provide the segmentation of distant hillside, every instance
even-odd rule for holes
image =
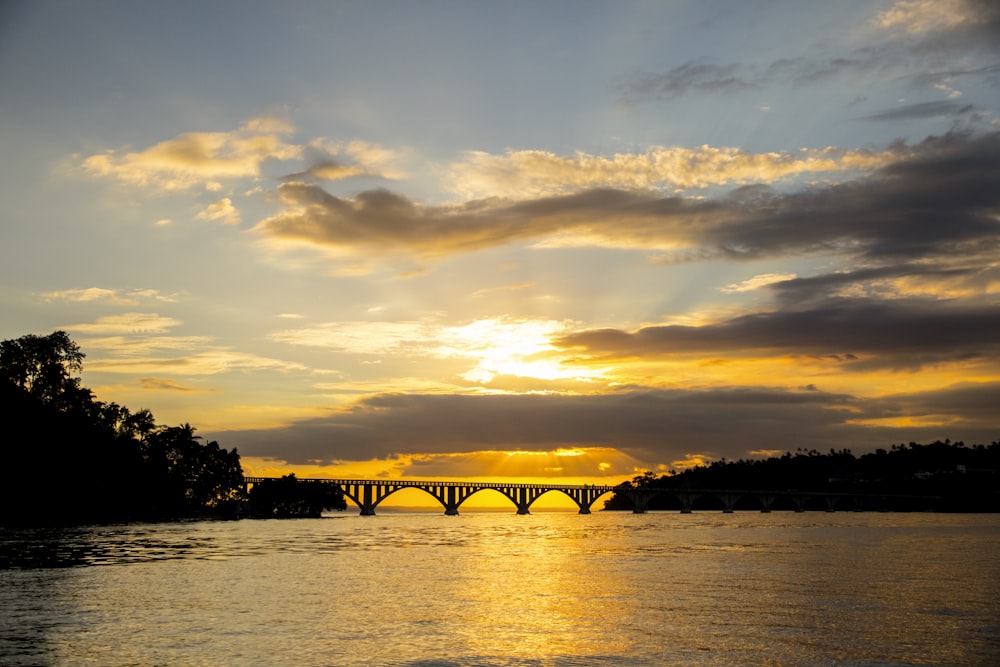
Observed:
[[[853,493],[892,496],[941,496],[932,508],[941,511],[982,512],[1000,512],[1000,442],[967,446],[963,442],[952,443],[948,440],[924,445],[915,443],[896,445],[857,457],[848,449],[823,453],[814,450],[786,452],[783,456],[760,460],[716,461],[711,464],[660,476],[648,472],[621,485],[626,488],[715,489]],[[652,500],[648,509],[676,510],[678,501],[667,493]],[[616,510],[632,509],[629,499],[617,492],[605,505],[605,509]],[[926,504],[898,500],[885,502],[883,509],[926,509]],[[748,499],[738,509],[760,508]],[[791,509],[778,504],[774,509]],[[706,497],[703,504],[714,502]]]

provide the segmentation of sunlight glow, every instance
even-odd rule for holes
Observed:
[[[470,381],[486,384],[499,375],[530,377],[546,380],[599,378],[603,373],[603,369],[593,368],[565,367],[554,355],[558,351],[550,342],[552,337],[566,333],[571,329],[571,323],[562,321],[518,319],[499,317],[474,321],[462,326],[445,328],[441,332],[441,345],[436,352],[443,357],[462,357],[474,359],[478,364],[462,376]]]

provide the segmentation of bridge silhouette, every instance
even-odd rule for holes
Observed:
[[[562,493],[576,503],[580,514],[590,514],[593,503],[607,493],[620,494],[630,501],[633,513],[641,514],[646,512],[652,499],[662,495],[672,496],[680,503],[680,513],[691,513],[696,500],[705,496],[714,497],[724,513],[731,513],[742,498],[756,499],[761,512],[769,512],[777,500],[782,499],[797,512],[816,506],[831,513],[839,508],[858,510],[874,505],[882,508],[888,500],[933,501],[937,497],[898,496],[829,492],[740,490],[736,489],[697,489],[588,485],[532,484],[493,482],[336,479],[322,478],[296,478],[301,483],[336,485],[345,496],[358,506],[362,516],[373,516],[378,505],[392,494],[401,490],[414,488],[424,491],[442,504],[446,515],[458,515],[460,506],[474,494],[484,490],[495,490],[513,503],[517,514],[530,514],[530,507],[541,496],[550,492]],[[245,476],[244,484],[247,491],[255,484],[281,478]]]

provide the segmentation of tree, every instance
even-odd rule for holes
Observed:
[[[255,516],[263,518],[319,518],[323,510],[335,509],[339,511],[346,509],[346,501],[340,488],[336,485],[320,481],[308,481],[298,480],[293,473],[278,479],[270,479],[259,482],[250,490],[250,500],[251,510]]]
[[[67,393],[77,395],[80,390],[80,380],[71,374],[81,372],[84,355],[64,331],[56,331],[47,336],[27,335],[17,339],[0,341],[0,375],[30,395],[46,403],[59,403]]]
[[[238,453],[234,448],[231,452],[219,447],[218,442],[200,443],[201,437],[194,435],[195,429],[189,423],[174,427],[163,427],[150,434],[142,444],[145,463],[155,492],[155,501],[160,507],[160,512],[167,515],[189,515],[214,510],[241,497],[243,488],[243,475]]]
[[[98,401],[75,375],[82,370],[83,352],[63,331],[57,331],[47,336],[30,335],[0,342],[0,416],[10,432],[22,435],[0,440],[0,449],[11,478],[0,486],[0,525],[60,523],[64,524],[167,519],[212,515],[229,515],[243,495],[243,477],[238,452],[222,449],[215,441],[203,445],[190,424],[173,427],[158,427],[148,409],[134,412],[116,403]]]

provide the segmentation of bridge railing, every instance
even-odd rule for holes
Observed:
[[[619,486],[597,485],[577,485],[526,483],[489,482],[445,481],[409,480],[382,480],[334,478],[297,478],[298,481],[311,482],[323,482],[337,484],[390,485],[421,488],[431,486],[493,489],[522,488],[555,490],[568,489],[593,489],[608,492],[617,490]],[[272,480],[280,480],[280,477],[244,476],[244,483],[251,484]]]

